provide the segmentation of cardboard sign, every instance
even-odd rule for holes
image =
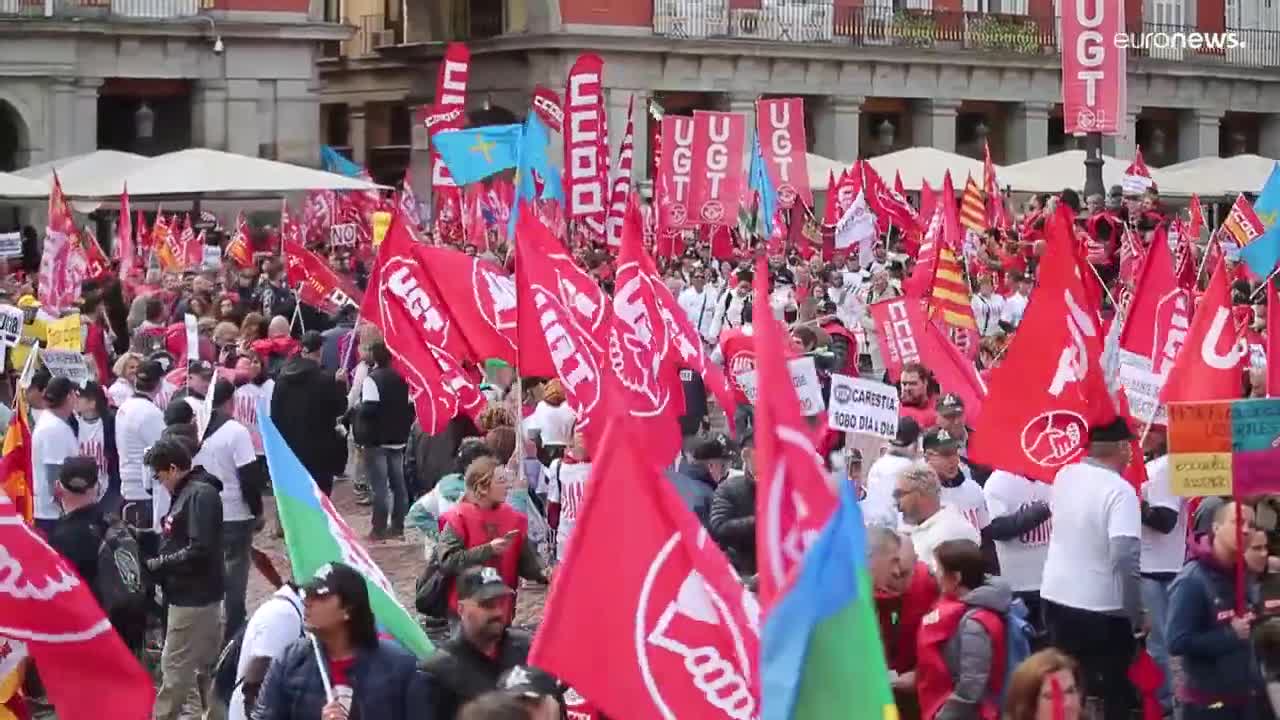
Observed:
[[[1121,352],[1119,375],[1120,383],[1125,392],[1133,417],[1146,423],[1168,425],[1168,410],[1158,399],[1165,379],[1152,371],[1150,359],[1128,353]]]
[[[12,232],[8,233],[0,233],[0,259],[9,259],[20,258],[22,254],[22,240],[20,232]]]
[[[1169,441],[1172,490],[1183,497],[1226,495],[1250,496],[1280,491],[1280,475],[1274,471],[1280,464],[1280,399],[1251,399],[1216,402],[1172,403],[1169,409]]]
[[[25,314],[23,310],[11,305],[2,305],[0,309],[0,346],[9,347],[16,345],[22,336]]]
[[[793,384],[804,415],[811,416],[821,413],[825,408],[821,385],[818,380],[815,362],[810,356],[791,360],[788,365]],[[750,404],[756,404],[756,370],[735,376]]]
[[[51,321],[46,324],[46,333],[48,348],[56,350],[68,350],[78,352],[82,352],[82,341],[81,318],[77,313],[66,317]]]
[[[89,379],[89,373],[88,366],[83,355],[77,351],[50,349],[41,350],[40,357],[53,376],[58,377],[66,377],[82,387]]]
[[[199,344],[198,321],[195,315],[189,313],[184,315],[184,326],[186,341],[186,346],[187,362],[194,360],[199,359]]]
[[[222,248],[217,245],[207,245],[203,246],[202,266],[207,269],[216,269],[220,267],[222,262]]]
[[[836,374],[832,375],[830,411],[828,417],[828,426],[838,431],[860,433],[891,439],[896,438],[899,415],[899,392],[896,386],[859,378]]]
[[[344,223],[330,226],[330,247],[339,248],[355,247],[358,240],[358,230],[356,224],[352,223]]]

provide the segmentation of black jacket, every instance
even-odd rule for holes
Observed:
[[[531,635],[509,627],[500,644],[496,658],[491,658],[479,651],[464,638],[459,629],[428,658],[419,666],[426,676],[427,696],[432,707],[430,712],[423,713],[421,717],[445,719],[455,718],[460,708],[473,698],[497,688],[500,675],[515,666],[526,665],[531,645]]]
[[[225,586],[223,564],[222,541],[223,512],[220,496],[221,482],[197,465],[177,485],[170,510],[162,522],[162,538],[158,556],[150,568],[164,589],[165,599],[171,606],[198,607],[222,601]]]
[[[711,502],[709,532],[724,551],[739,574],[745,577],[756,573],[756,549],[755,544],[756,482],[753,477],[742,475],[725,480],[716,488]]]
[[[685,504],[698,518],[703,527],[709,529],[711,504],[716,485],[709,472],[704,466],[694,463],[683,465],[678,471],[667,471],[668,478]]]
[[[457,452],[463,440],[481,435],[475,424],[467,414],[459,414],[450,420],[441,433],[429,436],[423,432],[419,423],[415,421],[411,427],[404,463],[406,483],[420,494],[430,492],[442,477],[455,471]]]
[[[323,369],[317,362],[299,355],[288,359],[284,364],[276,380],[271,399],[271,417],[286,442],[310,474],[317,477],[330,477],[340,472],[346,463],[346,444],[336,431],[336,425],[346,409],[345,393],[334,378],[334,373]]]
[[[391,367],[378,367],[369,372],[369,379],[373,381],[378,390],[379,400],[375,402],[361,402],[355,425],[355,440],[361,447],[374,447],[406,444],[415,415],[415,411],[409,399],[409,388],[403,377]]]

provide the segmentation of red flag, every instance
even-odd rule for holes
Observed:
[[[1205,227],[1205,223],[1201,204],[1197,195],[1192,193],[1189,204],[1189,222],[1187,232],[1194,241],[1199,239],[1201,230]]]
[[[578,278],[571,280],[562,270],[574,264],[560,244],[530,212],[527,204],[521,203],[518,211],[516,239],[516,289],[519,320],[517,324],[519,359],[518,365],[524,374],[560,377],[568,402],[577,415],[579,428],[590,433],[588,437],[598,437],[602,427],[590,427],[601,404],[605,350],[594,338],[606,336],[602,329],[607,318],[608,306],[597,284],[590,282],[595,295],[587,295]],[[587,316],[599,317],[595,330],[584,327],[583,322]]]
[[[821,531],[836,505],[836,498],[827,483],[823,462],[814,444],[810,426],[803,414],[790,379],[785,350],[788,346],[787,334],[770,313],[764,313],[752,324],[758,386],[775,391],[760,393],[755,410],[756,466],[757,472],[755,540],[759,559],[759,602],[766,613],[792,579],[808,547]],[[767,307],[769,303],[768,269],[763,258],[757,261],[754,284],[756,307]]]
[[[1280,396],[1280,330],[1276,329],[1280,321],[1280,296],[1277,292],[1274,282],[1269,280],[1267,284],[1266,350],[1267,362],[1267,397],[1274,397]]]
[[[972,362],[963,356],[936,324],[929,321],[918,301],[906,298],[899,298],[872,304],[868,309],[872,317],[890,382],[896,382],[904,365],[913,362],[921,362],[931,369],[943,392],[956,394],[960,396],[970,417],[977,417],[982,407],[987,391]]]
[[[249,237],[249,232],[244,212],[242,210],[238,215],[234,234],[226,249],[226,255],[240,268],[248,268],[253,266],[251,243]]]
[[[344,305],[357,305],[361,296],[357,287],[346,277],[337,275],[323,260],[297,242],[286,238],[281,240],[286,268],[286,279],[292,289],[301,286],[299,300],[323,312],[333,314]]]
[[[924,218],[932,218],[934,214],[937,203],[936,198],[936,194],[928,183],[922,180],[921,187],[920,204],[919,217]]]
[[[565,95],[564,178],[568,217],[584,224],[594,239],[604,237],[608,195],[607,142],[603,84],[603,59],[597,54],[588,53],[579,56],[570,69]]]
[[[558,133],[562,132],[564,113],[559,94],[541,85],[536,85],[532,97],[531,106],[545,125],[553,132]]]
[[[806,206],[813,206],[813,197],[808,178],[804,102],[802,98],[761,99],[756,105],[756,121],[765,168],[778,193],[779,203],[782,208],[790,208],[798,198]]]
[[[152,680],[117,635],[90,590],[70,565],[44,542],[17,514],[13,502],[0,492],[0,545],[6,556],[5,591],[0,593],[0,635],[24,642],[39,668],[40,677],[60,719],[81,720],[104,717],[104,702],[110,705],[109,717],[125,720],[150,719],[155,696]]]
[[[466,122],[465,108],[467,84],[469,77],[470,53],[465,43],[454,42],[447,45],[439,67],[435,89],[435,101],[431,107],[423,107],[416,121],[426,127],[429,137],[442,130],[462,128]],[[433,149],[430,158],[433,189],[457,188],[446,166]],[[440,217],[441,203],[437,200],[435,216]],[[440,197],[437,193],[433,192],[433,196]]]
[[[1119,345],[1121,349],[1150,360],[1154,374],[1164,377],[1178,353],[1190,325],[1193,308],[1192,293],[1178,286],[1175,280],[1168,243],[1157,240],[1152,243],[1121,331]]]
[[[1116,413],[1100,360],[1103,341],[1097,316],[1092,312],[1074,255],[1071,212],[1063,205],[1046,223],[1046,252],[1040,265],[1040,283],[1002,363],[991,373],[991,391],[976,422],[969,451],[972,460],[1049,483],[1059,468],[1080,458],[1086,451],[1088,428],[1114,420]]]
[[[495,264],[452,249],[426,246],[414,243],[414,254],[420,260],[435,291],[453,318],[468,350],[466,359],[477,364],[491,357],[515,364],[516,360],[516,290],[513,278]]]
[[[134,228],[126,182],[121,195],[121,210],[117,227],[117,240],[115,244],[115,250],[120,262],[120,277],[132,278],[139,269],[138,265],[137,248],[135,244]]]
[[[696,224],[690,216],[692,207],[690,190],[693,182],[692,157],[694,127],[692,118],[667,114],[661,120],[660,140],[663,151],[658,163],[654,186],[659,210],[658,221],[659,233],[687,228]]]
[[[630,197],[631,198],[634,130],[634,103],[635,97],[633,93],[629,98],[625,131],[619,149],[618,164],[611,187],[610,203],[606,220],[606,242],[612,248],[619,248],[623,241],[623,227]]]
[[[486,406],[485,399],[462,369],[455,354],[463,342],[451,317],[426,276],[425,266],[414,253],[415,244],[401,218],[396,216],[381,246],[361,311],[361,318],[375,324],[381,331],[396,368],[406,380],[418,419],[425,433],[434,434],[443,431],[449,420],[462,411],[476,417]]]
[[[906,297],[925,300],[930,293],[938,262],[944,230],[944,208],[940,205],[935,205],[932,216],[916,258],[916,264],[910,275],[903,284],[903,293]]]
[[[645,451],[624,419],[612,420],[594,457],[589,490],[564,561],[551,588],[545,612],[529,656],[529,662],[561,678],[611,717],[664,718],[757,718],[759,711],[758,678],[759,606],[754,596],[737,580],[725,557],[663,476],[656,457]],[[583,652],[583,638],[592,638],[594,652]]]
[[[1230,284],[1225,263],[1219,263],[1195,313],[1185,339],[1170,370],[1160,397],[1162,403],[1238,399],[1242,391],[1242,371],[1249,352],[1233,320]]]
[[[76,235],[86,259],[86,279],[93,280],[109,275],[111,271],[110,262],[100,245],[91,227],[86,227]]]
[[[746,133],[745,116],[733,113],[695,111],[693,119],[692,157],[693,166],[690,211],[695,222],[710,224],[736,224],[741,200],[741,191],[746,169],[744,165]]]
[[[88,262],[72,215],[55,171],[53,188],[49,198],[46,234],[38,274],[38,299],[45,310],[56,317],[61,311],[75,307],[81,294],[81,285],[88,273]]]
[[[1138,433],[1130,439],[1131,461],[1122,474],[1124,478],[1128,481],[1140,498],[1142,497],[1142,487],[1146,482],[1148,478],[1145,468],[1144,455],[1141,445],[1141,437]],[[1130,428],[1137,428],[1141,426],[1140,422],[1133,417],[1125,392],[1120,392],[1115,394],[1119,416],[1125,417]]]

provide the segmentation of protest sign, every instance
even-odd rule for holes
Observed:
[[[89,373],[87,364],[83,355],[78,351],[51,349],[45,349],[40,352],[40,357],[53,376],[58,377],[66,377],[82,387],[89,379]]]
[[[1120,383],[1125,392],[1133,417],[1146,423],[1168,425],[1168,410],[1159,400],[1159,395],[1165,379],[1152,371],[1150,359],[1122,352],[1119,368]]]
[[[810,356],[790,360],[788,367],[794,387],[804,415],[811,416],[821,413],[825,408],[821,386],[818,380],[815,362]],[[756,371],[752,370],[735,376],[750,404],[755,405],[757,389]]]
[[[207,269],[216,269],[220,267],[222,262],[222,248],[217,245],[205,245],[203,249],[202,266]]]
[[[353,223],[343,223],[330,226],[330,246],[336,248],[347,248],[356,247],[358,240],[357,226]]]
[[[9,233],[0,233],[0,259],[9,259],[22,257],[22,240],[20,232],[11,232]]]
[[[0,346],[10,347],[18,343],[22,335],[25,314],[22,309],[9,305],[2,305],[0,309]]]
[[[82,351],[82,342],[81,319],[77,313],[60,319],[49,321],[46,325],[46,335],[48,348],[58,350],[69,350],[77,352]]]
[[[188,313],[184,315],[184,326],[186,342],[186,359],[188,363],[199,358],[199,344],[198,321],[195,315]]]
[[[829,427],[839,431],[869,434],[888,439],[896,438],[899,413],[899,392],[896,386],[859,378],[836,374],[832,375],[830,412],[828,418]]]
[[[1250,399],[1232,401],[1171,403],[1169,409],[1169,445],[1172,489],[1176,494],[1184,496],[1256,495],[1280,491],[1280,475],[1274,471],[1280,461],[1280,399]]]

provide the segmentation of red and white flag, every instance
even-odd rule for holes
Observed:
[[[1162,403],[1236,399],[1242,395],[1242,371],[1248,359],[1248,348],[1233,319],[1230,281],[1225,262],[1219,262],[1195,313],[1181,348],[1170,370],[1160,397]]]
[[[608,198],[608,146],[605,125],[605,107],[603,83],[603,60],[599,55],[587,53],[579,56],[569,72],[565,97],[564,178],[568,217],[583,224],[592,238],[603,238],[605,233],[606,205]]]
[[[1089,427],[1110,422],[1117,416],[1101,363],[1102,342],[1101,324],[1088,299],[1074,252],[1073,220],[1067,207],[1063,206],[1047,221],[1045,231],[1047,247],[1040,268],[1039,284],[1002,363],[992,372],[989,395],[975,424],[969,451],[972,460],[1044,482],[1052,482],[1058,469],[1081,458],[1087,448]]]
[[[606,224],[606,239],[609,246],[615,248],[621,247],[622,241],[624,219],[631,196],[633,155],[634,121],[633,113],[635,96],[633,94],[628,102],[627,122],[619,150],[618,163],[612,184],[610,202]]]
[[[513,364],[517,362],[516,351],[517,300],[514,280],[497,265],[452,249],[415,244],[414,255],[421,263],[435,291],[455,322],[467,349],[465,356],[468,361],[478,364],[489,358],[497,358]]]
[[[1140,195],[1155,184],[1143,157],[1141,147],[1137,147],[1134,159],[1126,169],[1122,177],[1122,190],[1125,195]]]
[[[692,118],[667,114],[660,121],[660,140],[662,149],[655,181],[655,191],[659,208],[658,221],[659,235],[696,226],[697,222],[692,216],[693,150],[694,123]]]
[[[54,316],[77,306],[81,293],[81,284],[88,276],[88,259],[79,238],[79,233],[55,172],[53,185],[48,204],[48,222],[38,275],[38,298],[44,310]]]
[[[1124,0],[1097,0],[1091,3],[1073,3],[1061,15],[1061,31],[1064,132],[1070,136],[1096,132],[1106,135],[1120,135],[1124,130],[1124,121],[1127,110],[1127,60],[1125,48],[1112,40],[1124,31]]]
[[[120,264],[120,274],[122,278],[133,278],[139,271],[137,247],[135,243],[134,226],[126,183],[120,198],[121,210],[117,228],[117,238],[114,248]]]
[[[737,113],[694,111],[693,126],[693,176],[690,190],[693,219],[698,223],[724,225],[736,223],[741,199],[741,189],[745,174],[746,130],[745,117]]]
[[[635,441],[635,430],[626,418],[612,419],[593,457],[589,488],[567,554],[550,591],[545,613],[529,655],[529,663],[556,675],[589,699],[609,717],[660,718],[755,718],[759,716],[759,606],[753,594],[738,581],[726,558],[663,475],[660,460]],[[591,638],[593,652],[584,652],[584,638]]]
[[[59,718],[70,720],[91,720],[108,716],[122,720],[150,720],[155,694],[152,680],[117,635],[91,591],[66,560],[59,555],[17,514],[15,505],[4,493],[0,493],[0,546],[5,556],[4,582],[0,585],[0,636],[23,642],[39,669],[40,678]]]
[[[766,170],[778,193],[780,207],[791,208],[797,198],[807,207],[813,207],[813,198],[808,176],[804,105],[803,98],[761,99],[756,106],[756,124]]]
[[[917,361],[930,368],[942,392],[959,394],[970,417],[978,417],[988,391],[972,362],[962,354],[935,323],[929,321],[920,302],[909,298],[897,298],[873,304],[868,307],[882,352],[889,382],[897,382],[903,366]]]
[[[558,133],[562,132],[564,112],[559,95],[554,91],[538,84],[534,90],[532,100],[532,108],[545,125],[553,132]]]
[[[1151,244],[1119,337],[1119,345],[1122,350],[1149,361],[1153,372],[1163,380],[1167,375],[1188,331],[1193,313],[1193,293],[1177,285],[1168,242],[1157,240]]]
[[[299,300],[325,313],[334,314],[344,305],[359,306],[361,295],[357,287],[349,279],[334,272],[326,262],[294,240],[284,238],[282,245],[286,271],[286,280],[291,288],[299,289]]]
[[[433,105],[422,109],[418,122],[426,127],[429,137],[442,130],[463,128],[466,122],[465,110],[467,85],[469,77],[470,53],[465,43],[453,42],[447,46],[439,67],[435,89],[435,101]],[[430,157],[433,188],[456,186],[445,164],[436,152],[432,151]]]
[[[789,338],[771,313],[763,313],[752,325],[755,345],[755,370],[759,387],[774,389],[759,394],[755,410],[756,474],[757,481],[755,537],[759,569],[759,602],[765,614],[792,580],[808,548],[819,534],[836,506],[836,497],[827,483],[823,461],[814,445],[812,430],[802,411],[790,379],[786,349]],[[769,306],[768,269],[762,257],[757,262],[754,284],[756,307]]]

